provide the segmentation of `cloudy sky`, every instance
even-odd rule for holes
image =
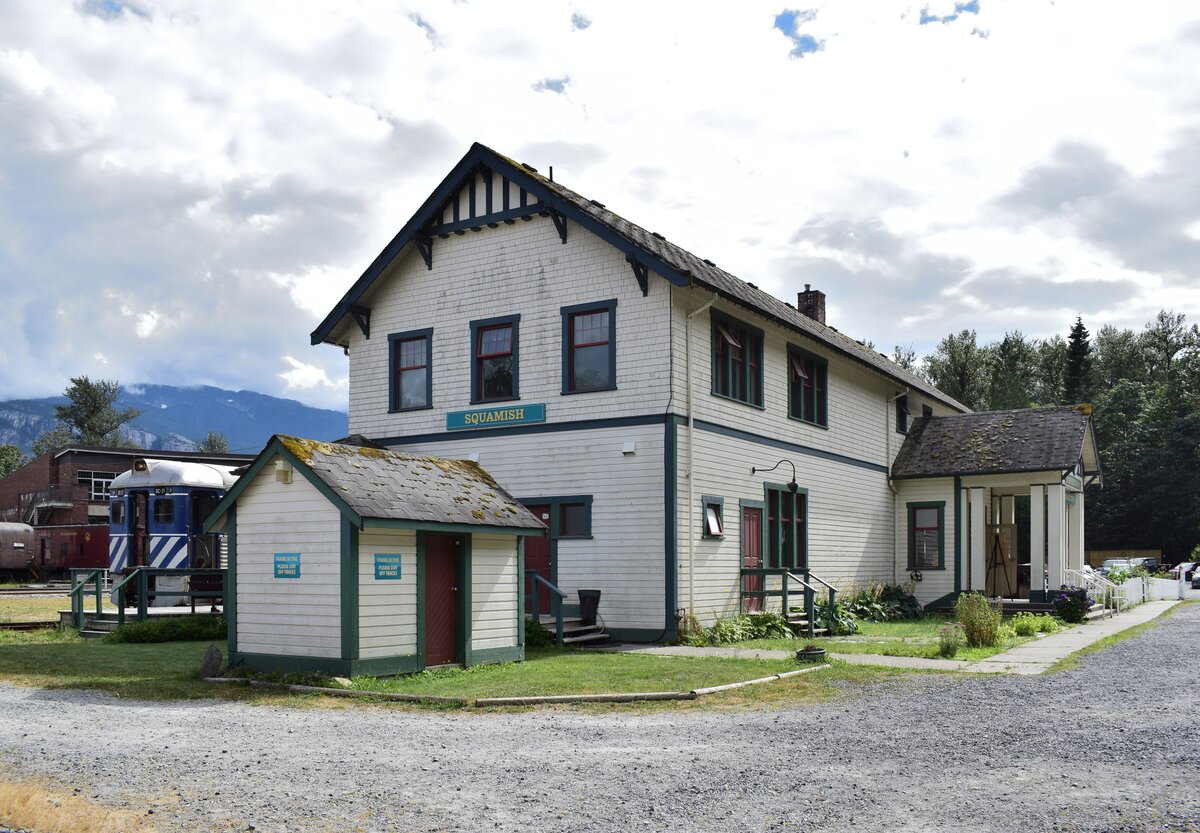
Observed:
[[[1065,332],[1077,313],[1093,331],[1105,323],[1138,328],[1164,307],[1200,320],[1200,5],[1187,2],[1080,0],[745,2],[313,2],[213,3],[209,0],[7,0],[0,16],[0,399],[55,394],[78,373],[123,381],[246,388],[344,409],[346,360],[336,348],[308,346],[309,333],[474,140],[556,174],[556,179],[786,300],[807,282],[827,292],[830,323],[888,353],[897,343],[927,354],[943,334],[969,326],[989,341],[1014,328],[1038,338]]]

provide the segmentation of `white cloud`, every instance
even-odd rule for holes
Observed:
[[[1178,2],[1149,0],[1136,10],[1078,0],[1033,4],[981,0],[978,12],[922,27],[920,15],[953,16],[954,1],[827,0],[806,4],[802,32],[824,48],[795,59],[794,42],[772,26],[785,3],[699,4],[532,0],[517,20],[506,4],[296,2],[285,16],[259,5],[165,0],[141,6],[142,14],[86,15],[86,5],[25,1],[7,5],[0,40],[0,115],[7,129],[0,153],[0,321],[7,335],[0,387],[15,394],[56,393],[102,341],[109,375],[128,381],[199,382],[293,394],[311,403],[345,405],[345,357],[331,347],[309,348],[307,335],[476,139],[554,173],[566,184],[785,299],[807,280],[828,293],[831,323],[881,346],[911,342],[923,353],[951,328],[974,325],[985,340],[1017,327],[1035,336],[1064,331],[1078,311],[1088,322],[1140,326],[1160,303],[1200,319],[1195,250],[1200,233],[1194,183],[1200,100],[1194,83],[1200,12]],[[1062,192],[1044,187],[1057,171]]]

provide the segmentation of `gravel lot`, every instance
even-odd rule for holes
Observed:
[[[145,704],[86,693],[36,691],[0,685],[0,762],[79,786],[106,803],[153,807],[163,830],[254,830],[748,831],[1131,831],[1200,830],[1200,605],[1187,605],[1139,636],[1085,659],[1078,670],[1038,677],[915,676],[907,683],[851,692],[834,702],[790,710],[582,713],[556,709],[517,713],[397,712],[384,709],[294,710],[225,703]]]

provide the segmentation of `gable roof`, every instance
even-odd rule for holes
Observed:
[[[970,413],[936,417],[923,417],[915,420],[893,464],[892,475],[893,480],[935,477],[1028,472],[1073,469],[1082,458],[1085,477],[1101,477],[1100,463],[1092,423],[1090,405],[1069,406]]]
[[[475,462],[412,455],[369,447],[322,442],[276,434],[237,483],[230,489],[205,522],[206,530],[215,525],[269,462],[281,455],[356,526],[400,526],[435,530],[450,527],[467,527],[511,534],[545,534],[546,527]]]
[[[676,286],[701,286],[738,305],[758,313],[785,328],[801,334],[876,371],[910,389],[918,391],[960,412],[969,408],[871,348],[806,315],[791,306],[680,247],[608,210],[604,205],[587,198],[476,142],[313,332],[311,344],[330,341],[332,333],[346,317],[352,314],[367,291],[407,246],[424,238],[425,230],[441,219],[448,203],[480,168],[501,173],[505,178],[537,198],[539,203],[523,207],[517,214],[550,214],[574,221],[624,253],[631,265],[653,271]],[[433,246],[433,241],[423,240],[425,245]]]

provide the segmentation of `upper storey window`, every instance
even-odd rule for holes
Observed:
[[[828,426],[828,410],[827,363],[824,359],[789,345],[788,352],[789,394],[789,417],[824,427]]]
[[[431,353],[432,329],[389,335],[391,351],[390,411],[398,411],[424,409],[431,407]]]
[[[510,316],[502,318],[471,322],[473,350],[472,387],[471,402],[476,403],[519,399],[519,336],[518,332],[519,316]]]
[[[763,336],[762,331],[731,318],[715,314],[712,318],[713,367],[713,393],[759,407],[763,404],[763,381],[762,376]]]
[[[615,336],[615,314],[616,300],[562,308],[564,349],[563,364],[563,394],[616,389]]]

